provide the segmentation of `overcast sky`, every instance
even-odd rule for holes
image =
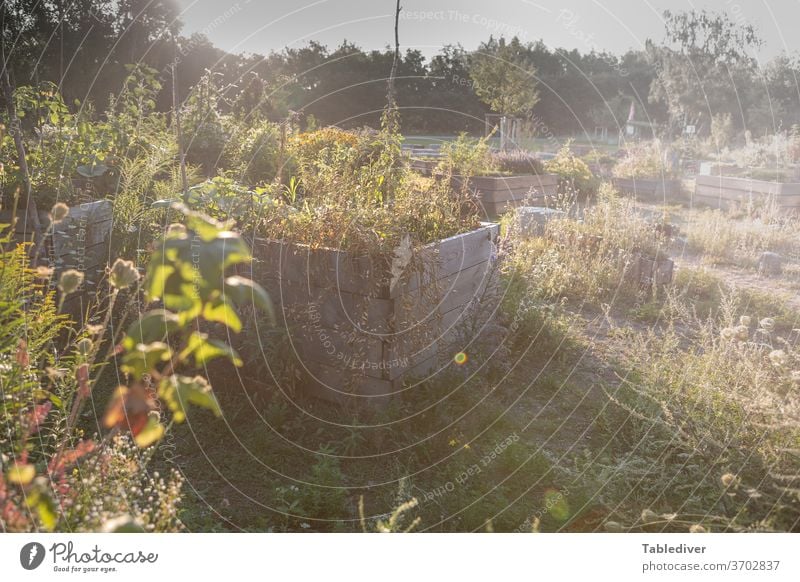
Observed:
[[[543,40],[549,47],[606,50],[619,54],[630,48],[641,48],[647,38],[663,39],[662,11],[666,9],[708,9],[727,12],[737,22],[754,24],[766,43],[760,54],[761,58],[769,58],[783,51],[792,52],[800,50],[800,36],[796,33],[800,18],[800,0],[492,0],[402,0],[403,11],[400,26],[400,40],[403,48],[417,48],[427,55],[435,54],[442,45],[460,43],[467,48],[473,48],[491,35],[517,36],[526,41]],[[177,0],[183,11],[184,33],[203,32],[218,46],[228,51],[264,53],[302,45],[313,39],[333,47],[346,39],[368,50],[382,48],[393,42],[393,20],[394,0]]]

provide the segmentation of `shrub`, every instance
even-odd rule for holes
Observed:
[[[489,146],[488,137],[473,139],[462,133],[456,140],[443,143],[441,147],[442,158],[437,167],[437,172],[445,175],[472,176],[490,175],[499,171]]]
[[[402,166],[394,155],[393,137],[384,132],[373,134],[364,132],[357,134],[330,128],[295,137],[292,148],[297,164],[297,175],[284,189],[283,196],[274,197],[275,203],[264,208],[263,218],[259,221],[258,232],[265,237],[314,246],[345,249],[357,253],[391,252],[407,234],[413,243],[423,244],[473,229],[478,226],[477,210],[467,194],[452,192],[448,180],[425,178]]]
[[[596,191],[598,186],[597,181],[586,163],[572,153],[569,141],[558,152],[554,158],[546,162],[544,167],[547,172],[559,175],[559,189],[562,193],[570,191],[575,192],[584,197],[592,194]]]
[[[315,160],[330,156],[335,157],[337,153],[344,151],[350,154],[357,150],[359,143],[359,138],[357,134],[334,127],[326,127],[318,130],[297,134],[293,136],[290,143],[292,155],[301,163],[311,163]]]
[[[650,142],[643,142],[631,145],[627,149],[624,156],[615,166],[613,172],[614,177],[630,179],[647,178],[670,178],[674,176],[672,167],[664,159],[665,152],[660,141],[654,140]]]
[[[273,181],[279,174],[279,165],[284,162],[280,159],[280,134],[276,125],[268,121],[264,121],[255,126],[247,128],[242,135],[235,135],[231,147],[226,155],[228,168],[234,172],[238,180],[252,186],[266,184]]]

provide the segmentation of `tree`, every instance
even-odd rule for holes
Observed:
[[[536,70],[531,61],[529,47],[523,45],[517,37],[508,42],[503,38],[496,40],[491,36],[489,41],[482,43],[470,59],[470,74],[475,92],[480,99],[494,111],[500,114],[527,117],[539,99],[537,87]]]
[[[665,43],[659,46],[648,40],[646,47],[647,53],[657,72],[652,84],[649,98],[652,102],[663,101],[669,111],[671,132],[679,131],[686,123],[699,125],[701,129],[709,129],[706,121],[714,115],[728,113],[741,116],[742,105],[736,98],[751,81],[757,64],[751,52],[762,43],[752,25],[739,25],[726,14],[692,10],[688,12],[664,12],[666,35]]]

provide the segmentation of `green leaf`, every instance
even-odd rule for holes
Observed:
[[[164,400],[172,412],[174,420],[179,423],[185,421],[187,404],[193,404],[212,411],[217,416],[221,416],[221,409],[210,385],[205,378],[198,376],[191,378],[184,376],[174,375],[162,380],[159,385],[159,397]]]
[[[223,300],[218,300],[212,303],[206,303],[203,310],[203,316],[207,321],[222,323],[235,332],[240,333],[242,325],[241,321],[236,312],[233,308],[229,301]]]
[[[139,344],[148,344],[154,342],[165,341],[169,333],[176,331],[179,327],[178,317],[174,314],[164,309],[156,309],[148,312],[141,317],[128,328],[126,336],[123,341],[123,347],[128,350],[132,350]]]
[[[149,416],[145,426],[135,437],[135,442],[138,447],[145,448],[158,441],[161,439],[165,432],[164,426],[159,422],[155,416]]]
[[[275,322],[273,305],[270,296],[260,285],[249,279],[239,276],[231,276],[226,279],[224,283],[224,293],[233,300],[235,304],[241,307],[249,305],[253,305],[267,314],[273,323]]]
[[[57,506],[47,490],[46,481],[43,481],[27,496],[26,503],[28,507],[36,512],[42,524],[47,531],[53,531],[56,527],[58,520]]]
[[[197,332],[193,332],[189,338],[186,349],[181,354],[181,358],[193,356],[197,366],[203,366],[214,359],[220,357],[228,358],[235,366],[241,366],[242,362],[235,350],[224,342],[214,339],[209,339],[207,335]]]
[[[90,165],[81,165],[76,168],[76,171],[82,176],[88,178],[101,177],[109,170],[108,166],[101,164],[94,164]]]
[[[167,281],[175,272],[175,267],[168,264],[164,264],[160,262],[156,262],[157,258],[155,255],[149,266],[146,281],[146,291],[151,302],[164,296],[167,288]]]
[[[232,222],[221,222],[199,213],[190,211],[186,213],[186,223],[187,227],[197,233],[204,242],[209,242],[218,238],[233,226]]]
[[[121,369],[139,379],[145,374],[155,369],[157,365],[170,359],[172,355],[172,351],[166,343],[160,342],[153,342],[149,344],[138,344],[123,356]]]

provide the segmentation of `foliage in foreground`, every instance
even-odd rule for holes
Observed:
[[[225,277],[226,269],[249,260],[249,251],[241,239],[220,223],[178,207],[187,223],[171,226],[150,264],[142,286],[148,301],[162,304],[137,318],[121,337],[107,337],[120,293],[135,299],[140,274],[130,261],[119,260],[108,270],[109,304],[89,312],[83,322],[76,323],[60,313],[65,298],[79,290],[83,276],[76,270],[64,271],[58,279],[59,303],[47,283],[53,272],[45,267],[29,268],[26,248],[4,237],[0,277],[0,326],[3,330],[0,351],[4,431],[0,443],[2,470],[0,477],[0,522],[6,531],[53,530],[96,530],[122,523],[121,527],[152,531],[171,531],[181,527],[177,515],[181,478],[173,470],[165,480],[146,471],[150,453],[135,453],[133,443],[143,450],[160,441],[169,428],[165,423],[169,411],[170,424],[184,422],[191,404],[218,414],[222,412],[206,378],[190,373],[221,357],[240,363],[233,349],[200,330],[215,323],[238,333],[242,325],[235,308],[253,305],[269,310],[268,297],[259,286],[240,276]],[[94,410],[102,406],[99,382],[108,364],[114,364],[124,380],[107,404],[102,423],[107,432],[103,436],[87,437],[81,413],[88,401]],[[64,206],[53,210],[54,220],[67,212]]]

